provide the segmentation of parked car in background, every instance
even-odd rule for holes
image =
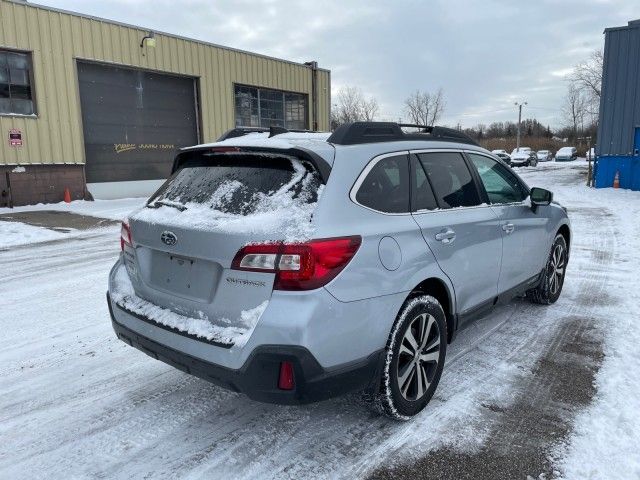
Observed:
[[[537,166],[538,160],[536,153],[528,149],[524,151],[523,150],[511,154],[511,166]]]
[[[502,149],[496,149],[491,151],[493,152],[491,153],[498,154],[507,154],[506,150]]]
[[[493,153],[509,165],[511,165],[511,156],[503,151],[501,152],[495,152],[495,151],[491,153]]]
[[[284,404],[309,403],[364,389],[377,409],[396,419],[407,419],[421,411],[432,398],[443,370],[447,347],[457,330],[497,304],[524,293],[534,303],[549,305],[559,300],[569,255],[570,226],[567,214],[547,189],[529,187],[510,169],[460,131],[438,127],[424,127],[425,133],[406,133],[395,123],[358,122],[343,125],[331,134],[292,133],[280,128],[180,150],[170,177],[149,201],[121,224],[120,255],[109,276],[108,301],[113,327],[120,340],[174,367],[260,401]]]
[[[551,161],[552,159],[552,155],[550,151],[548,150],[539,150],[536,155],[537,155],[537,160],[540,162],[544,162]]]
[[[558,150],[555,156],[555,161],[572,161],[577,159],[577,149],[574,147],[563,147]]]
[[[524,147],[520,146],[522,147],[516,148],[515,147],[511,153],[512,158],[514,154],[517,153],[521,152],[520,153],[524,152],[528,153],[532,151],[530,147]]]

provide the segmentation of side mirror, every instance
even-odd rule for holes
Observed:
[[[530,196],[532,207],[535,210],[539,206],[547,206],[552,202],[553,198],[553,193],[550,191],[542,188],[534,187],[530,191]]]

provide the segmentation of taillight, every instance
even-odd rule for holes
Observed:
[[[238,147],[215,147],[210,150],[213,153],[221,153],[238,152],[242,150]]]
[[[122,222],[121,227],[121,250],[124,251],[125,245],[126,245],[130,247],[132,246],[132,240],[130,228],[128,224],[126,222]]]
[[[327,284],[340,273],[353,257],[361,244],[361,236],[351,236],[338,238],[314,240],[303,243],[269,243],[248,245],[239,250],[234,259],[231,268],[237,270],[275,273],[274,290],[309,290],[319,288]]]

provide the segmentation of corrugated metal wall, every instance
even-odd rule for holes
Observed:
[[[633,151],[635,127],[640,126],[640,22],[630,22],[628,27],[613,28],[605,30],[605,39],[604,62],[599,121],[597,154],[601,156],[606,155],[632,155]]]
[[[202,136],[204,142],[215,140],[221,133],[234,126],[234,82],[309,94],[309,126],[313,125],[311,108],[312,72],[310,68],[302,65],[168,35],[155,33],[156,47],[141,49],[139,45],[146,30],[8,0],[0,0],[0,47],[32,51],[37,118],[24,118],[12,116],[0,116],[0,164],[77,163],[84,163],[84,157],[76,59],[113,63],[159,71],[199,77]],[[330,92],[330,73],[326,70],[318,70],[318,121],[320,130],[329,130]],[[23,133],[24,147],[16,148],[8,146],[8,129],[19,128]]]

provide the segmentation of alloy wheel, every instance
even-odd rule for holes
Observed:
[[[414,401],[418,400],[424,396],[434,378],[438,365],[440,353],[440,332],[438,324],[433,316],[427,313],[422,313],[413,319],[406,330],[400,346],[397,370],[398,387],[405,400]]]
[[[551,295],[555,295],[561,287],[565,271],[566,257],[564,247],[560,244],[555,244],[550,261],[550,266],[549,287]]]

